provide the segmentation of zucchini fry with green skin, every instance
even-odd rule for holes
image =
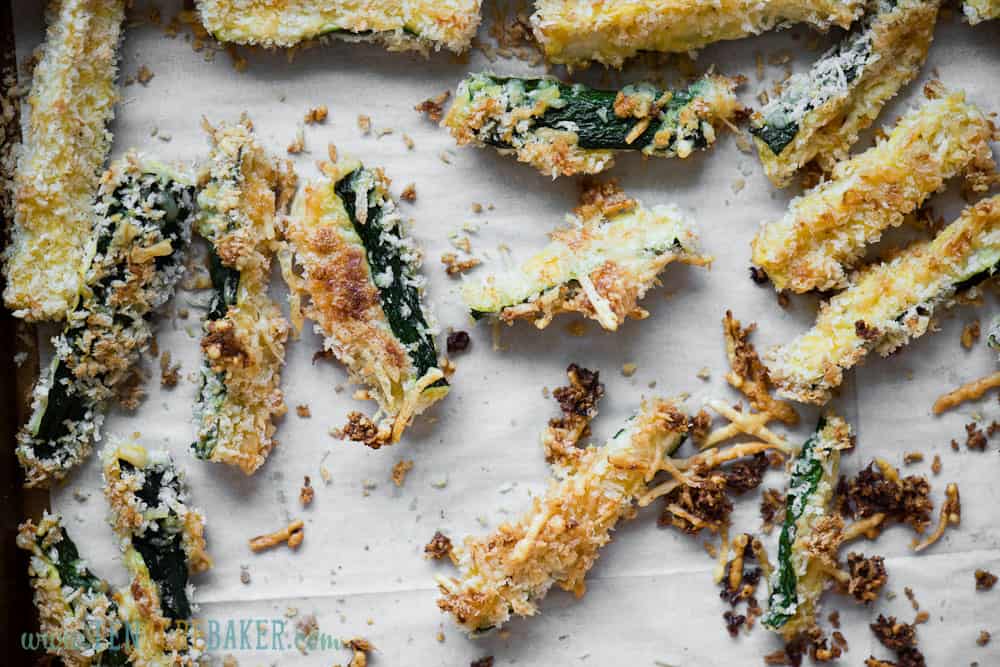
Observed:
[[[647,83],[631,85],[619,91],[595,90],[579,84],[567,84],[552,78],[528,79],[473,73],[459,84],[455,100],[442,124],[449,129],[460,145],[494,146],[501,154],[513,154],[521,161],[552,177],[599,173],[613,166],[615,151],[636,150],[647,156],[687,158],[695,149],[706,149],[715,142],[717,132],[723,124],[729,124],[743,109],[733,92],[742,79],[709,74],[683,90],[663,91]]]
[[[236,466],[249,476],[261,466],[274,446],[275,420],[287,411],[279,381],[290,326],[278,306],[268,295],[272,257],[278,245],[275,219],[296,185],[289,164],[276,162],[253,138],[251,121],[244,117],[239,123],[206,128],[213,141],[209,179],[198,195],[200,211],[195,229],[211,243],[210,271],[214,293],[201,344],[204,360],[195,412],[199,439],[191,446],[196,457]]]
[[[974,25],[988,20],[1000,18],[1000,0],[965,0],[963,7],[963,11],[970,24]]]
[[[62,333],[53,339],[55,354],[51,366],[34,387],[31,416],[18,435],[17,455],[25,472],[27,486],[46,486],[64,477],[85,458],[100,435],[106,405],[117,396],[126,407],[136,407],[139,388],[125,392],[134,375],[139,356],[148,346],[153,332],[149,317],[170,298],[184,270],[183,256],[188,244],[195,205],[194,177],[131,154],[112,165],[102,180],[93,234],[83,253],[88,265],[78,301],[69,313]]]
[[[659,206],[649,209],[629,198],[612,183],[585,191],[581,204],[574,212],[572,226],[553,232],[551,244],[516,270],[488,276],[480,282],[466,282],[462,288],[462,298],[475,319],[493,316],[506,323],[528,318],[540,329],[545,328],[558,313],[577,312],[600,323],[605,329],[614,331],[629,317],[643,320],[649,313],[637,305],[665,267],[675,261],[698,265],[710,264],[712,258],[698,254],[698,240],[693,222],[673,206]]]
[[[870,126],[886,103],[916,76],[925,60],[931,42],[939,8],[939,0],[874,0],[862,23],[839,43],[821,57],[808,72],[796,75],[782,85],[781,93],[754,115],[751,132],[768,177],[776,187],[786,187],[800,168],[815,159],[824,171],[831,172],[838,161],[845,159],[861,131]]]
[[[109,584],[91,572],[66,533],[60,517],[46,512],[37,525],[30,520],[20,526],[16,542],[18,547],[30,553],[28,573],[34,593],[34,604],[39,614],[40,631],[46,639],[45,647],[48,653],[59,658],[69,667],[89,667],[93,665],[130,665],[127,642],[134,641],[120,617],[120,611],[112,595]]]
[[[834,25],[846,29],[861,13],[865,0],[716,0],[709,2],[690,0],[537,0],[531,21],[535,35],[549,62],[574,66],[594,61],[619,68],[626,59],[647,51],[686,53],[719,41],[738,39],[794,23],[806,23],[823,31]]]
[[[282,255],[282,270],[290,287],[292,319],[297,329],[302,327],[303,315],[313,321],[317,332],[324,337],[324,348],[334,354],[347,368],[353,381],[367,386],[367,394],[379,404],[378,423],[353,412],[344,434],[373,448],[397,442],[411,420],[447,394],[450,388],[438,361],[433,320],[422,300],[425,280],[419,273],[421,251],[404,227],[404,221],[389,191],[389,180],[380,169],[367,169],[355,160],[349,159],[322,167],[327,178],[306,185],[296,198],[284,234],[289,250]]]
[[[205,644],[190,622],[195,606],[191,599],[192,590],[188,577],[211,568],[212,562],[205,549],[204,518],[200,512],[189,507],[187,489],[183,477],[165,451],[148,451],[134,441],[122,441],[106,448],[102,453],[105,496],[110,506],[112,527],[121,540],[124,564],[131,576],[131,584],[115,596],[121,618],[133,629],[136,641],[132,657],[137,664],[159,665],[163,664],[196,665]]]
[[[14,182],[15,213],[10,242],[2,257],[7,281],[4,293],[5,304],[16,316],[35,321],[63,319],[76,303],[86,262],[83,252],[95,223],[94,204],[112,138],[107,126],[115,113],[118,52],[126,4],[124,0],[62,0],[49,3],[49,24],[42,56],[34,70],[31,90],[27,99],[30,110],[23,149],[19,155]]]
[[[913,244],[888,262],[872,265],[858,273],[850,287],[823,304],[813,328],[790,343],[770,352],[766,361],[771,379],[780,395],[807,403],[823,404],[830,399],[833,390],[841,384],[844,372],[856,365],[872,350],[886,356],[928,331],[935,309],[947,305],[955,294],[993,275],[1000,263],[1000,198],[1000,194],[967,208],[958,219],[938,234],[932,241]]]
[[[792,465],[786,501],[786,513],[780,536],[776,567],[769,580],[770,592],[767,609],[761,622],[771,630],[779,632],[789,641],[814,625],[819,600],[829,581],[829,558],[836,562],[836,551],[840,545],[839,532],[843,525],[826,526],[832,497],[838,480],[840,450],[851,447],[851,428],[845,421],[835,416],[822,417],[816,431],[802,446]],[[832,531],[829,540],[825,539],[827,531]]]
[[[963,172],[973,189],[985,191],[995,167],[990,146],[995,130],[989,119],[975,106],[965,102],[965,94],[958,91],[930,101],[903,117],[886,139],[880,141],[872,148],[835,167],[831,179],[792,201],[782,220],[765,224],[752,242],[752,262],[765,271],[777,290],[800,292],[815,290],[825,291],[846,286],[849,271],[861,258],[867,245],[878,242],[886,230],[901,225],[907,215],[915,211],[951,177]]]
[[[425,54],[445,48],[458,54],[468,50],[480,22],[480,0],[367,0],[361,3],[354,0],[293,0],[289,2],[276,2],[272,0],[198,0],[197,5],[202,22],[207,31],[220,41],[241,44],[254,44],[269,47],[290,47],[304,41],[330,35],[353,41],[376,41],[392,51],[417,50]]]
[[[452,614],[465,631],[475,635],[502,626],[512,615],[531,616],[538,612],[538,604],[554,584],[581,597],[586,591],[585,579],[618,522],[634,515],[634,502],[646,489],[646,485],[658,471],[661,460],[676,451],[686,436],[689,420],[674,402],[657,399],[647,403],[604,446],[566,451],[574,456],[560,456],[564,479],[554,480],[543,498],[535,498],[530,510],[515,524],[503,523],[493,535],[467,539],[452,554],[462,576],[456,578],[440,576],[437,580],[442,595],[438,600],[439,609]]]

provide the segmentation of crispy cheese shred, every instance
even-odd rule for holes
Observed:
[[[15,214],[10,241],[3,255],[5,305],[18,317],[33,320],[61,320],[76,304],[81,286],[81,275],[85,270],[84,249],[95,225],[94,205],[104,164],[113,139],[106,126],[112,120],[118,96],[116,84],[118,53],[126,0],[64,0],[49,3],[48,29],[42,55],[34,71],[31,90],[27,99],[30,112],[27,123],[24,148],[18,156],[14,185]]]
[[[807,403],[823,404],[831,398],[833,390],[841,384],[844,372],[855,366],[872,350],[886,356],[929,330],[932,316],[937,308],[947,305],[955,294],[993,275],[1000,259],[1000,199],[998,195],[966,208],[958,219],[938,234],[932,241],[914,243],[888,262],[871,265],[856,276],[849,287],[822,305],[814,327],[791,342],[772,351],[766,359],[770,376],[780,395]]]
[[[996,372],[987,376],[969,382],[939,397],[933,405],[933,414],[941,414],[967,401],[979,399],[990,390],[1000,387],[1000,372]]]
[[[996,129],[981,110],[965,101],[965,94],[957,91],[931,100],[902,118],[886,139],[878,141],[874,147],[835,166],[831,179],[792,201],[788,211],[781,220],[765,224],[752,242],[753,263],[765,271],[777,290],[800,292],[841,288],[847,285],[849,270],[858,263],[867,247],[879,240],[884,232],[901,224],[906,216],[914,212],[951,177],[963,173],[976,190],[985,191],[995,166],[989,145]]]

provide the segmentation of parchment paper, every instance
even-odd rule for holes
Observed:
[[[710,151],[682,160],[648,160],[623,154],[610,175],[648,205],[676,201],[699,221],[705,249],[716,258],[711,270],[672,265],[642,304],[653,314],[610,335],[590,321],[582,338],[569,335],[565,317],[541,332],[523,323],[501,332],[502,351],[493,351],[489,326],[472,325],[438,259],[465,222],[476,224],[472,248],[485,262],[468,279],[530,256],[575,204],[578,184],[569,178],[554,181],[491,151],[457,148],[448,134],[413,111],[415,103],[453,87],[467,71],[538,72],[519,60],[490,61],[478,50],[468,58],[390,54],[375,46],[339,43],[299,53],[291,64],[285,54],[239,49],[250,67],[238,73],[224,51],[208,62],[185,35],[170,39],[145,21],[149,4],[139,3],[123,44],[122,77],[133,78],[146,63],[155,75],[148,85],[125,86],[115,125],[115,157],[132,147],[164,159],[197,160],[208,152],[199,119],[234,120],[246,110],[265,145],[282,155],[309,107],[326,103],[331,111],[326,124],[305,127],[307,151],[294,159],[301,178],[312,178],[329,142],[390,174],[396,193],[415,182],[418,201],[401,204],[425,250],[429,294],[441,326],[471,331],[470,352],[457,357],[452,394],[411,427],[400,444],[377,452],[329,436],[353,408],[371,413],[375,407],[354,400],[336,361],[311,361],[320,341],[309,331],[289,347],[283,382],[290,411],[278,430],[280,445],[255,476],[195,460],[186,449],[196,433],[191,418],[203,296],[182,291],[159,323],[158,344],[182,364],[183,381],[174,389],[160,389],[156,360],[146,358],[148,397],[136,414],[111,413],[105,436],[138,431],[147,447],[167,447],[188,474],[194,503],[205,511],[215,568],[194,580],[202,618],[226,621],[287,619],[286,650],[224,650],[245,665],[328,665],[349,660],[346,651],[287,649],[296,622],[311,613],[328,637],[367,636],[375,645],[374,665],[462,665],[491,654],[499,665],[757,665],[781,643],[761,626],[733,641],[724,631],[723,610],[702,542],[655,525],[658,508],[648,508],[618,530],[589,577],[584,599],[553,590],[537,618],[513,620],[504,635],[470,641],[435,607],[434,575],[451,567],[423,559],[422,548],[437,529],[459,541],[519,515],[549,479],[537,438],[558,407],[542,391],[562,385],[570,361],[600,370],[608,391],[592,439],[603,442],[645,396],[690,393],[693,409],[707,397],[738,398],[723,380],[726,365],[720,321],[726,309],[761,326],[754,339],[761,351],[812,326],[816,301],[804,296],[782,310],[771,287],[756,287],[748,277],[749,243],[760,222],[781,216],[794,192],[773,190],[753,154],[742,153],[729,133]],[[918,632],[930,665],[1000,664],[1000,636],[983,649],[975,641],[980,629],[1000,633],[1000,592],[976,593],[972,573],[978,566],[1000,572],[998,445],[982,453],[949,449],[974,414],[988,422],[1000,412],[992,396],[935,419],[929,410],[937,394],[995,369],[996,356],[981,343],[969,352],[958,345],[962,325],[979,316],[986,325],[997,307],[991,296],[982,309],[960,308],[941,317],[940,329],[887,360],[873,358],[850,378],[835,405],[857,429],[859,446],[842,464],[849,475],[878,455],[901,467],[903,452],[922,450],[925,461],[902,469],[930,476],[937,510],[947,481],[959,481],[963,503],[962,525],[917,558],[909,551],[910,529],[892,527],[874,544],[860,542],[850,548],[886,556],[891,594],[868,609],[828,594],[823,613],[839,609],[850,649],[840,663],[858,665],[871,653],[890,659],[866,627],[881,611],[911,621],[914,613],[902,592],[908,585],[931,618]],[[936,75],[990,111],[1000,110],[1000,22],[970,27],[954,16],[943,18],[922,76],[879,116],[884,126],[920,100],[922,83]],[[95,571],[118,585],[126,581],[100,489],[100,471],[96,455],[51,499]],[[767,65],[763,81],[755,72],[755,57],[789,52],[795,70],[807,67],[830,40],[802,28],[712,47],[699,54],[695,67],[748,76],[742,95],[748,103],[784,73],[784,65]],[[306,539],[300,549],[251,554],[246,539],[304,518]],[[19,56],[23,60],[42,39],[41,3],[19,2],[16,7]],[[733,531],[759,531],[758,493],[738,500]],[[618,75],[597,68],[578,74],[581,80],[610,86],[644,74],[638,65]],[[956,182],[933,200],[935,212],[952,221],[962,205]],[[402,458],[416,462],[402,489],[390,482],[391,467]],[[307,474],[317,493],[308,510],[299,506],[298,491]],[[816,410],[802,409],[803,425],[789,436],[801,441],[814,425]],[[673,64],[655,67],[651,74],[673,83],[681,76]],[[375,132],[361,136],[357,115],[370,115]],[[783,476],[772,471],[763,486],[784,488]],[[944,464],[939,477],[929,473],[936,452]],[[309,405],[312,418],[297,417],[296,405]],[[175,3],[162,3],[165,20],[177,12]],[[628,361],[639,367],[631,378],[620,371]],[[320,464],[332,471],[331,483],[321,480]],[[404,147],[403,132],[414,139],[415,150]],[[491,207],[473,214],[474,201]],[[870,132],[855,150],[871,144]],[[706,366],[710,379],[695,377]]]

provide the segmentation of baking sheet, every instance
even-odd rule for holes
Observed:
[[[502,73],[541,72],[518,60],[490,60],[479,50],[464,58],[386,53],[376,46],[339,43],[298,53],[291,64],[285,54],[238,49],[249,65],[239,73],[230,54],[195,50],[188,30],[172,39],[144,20],[151,4],[139,2],[123,46],[122,77],[134,78],[141,64],[153,70],[153,80],[125,87],[114,128],[116,157],[130,146],[165,159],[194,160],[208,152],[200,120],[233,120],[248,111],[264,144],[281,155],[310,107],[326,103],[331,115],[324,125],[305,126],[306,152],[293,159],[301,178],[315,177],[328,143],[388,172],[396,193],[415,182],[418,201],[401,204],[426,252],[425,272],[440,325],[471,331],[472,348],[459,357],[451,395],[413,425],[399,445],[376,452],[329,436],[351,409],[375,410],[353,399],[343,371],[334,361],[312,361],[320,340],[309,331],[289,347],[283,383],[290,412],[278,429],[280,445],[254,477],[189,456],[203,295],[182,291],[159,322],[158,344],[182,364],[182,382],[173,390],[159,387],[157,360],[146,358],[148,398],[135,414],[111,413],[104,427],[109,436],[140,432],[143,444],[169,449],[188,475],[194,501],[206,514],[214,569],[194,579],[203,618],[225,623],[287,620],[283,651],[265,634],[265,650],[236,645],[222,648],[246,665],[327,665],[348,660],[346,651],[288,649],[295,623],[312,614],[328,637],[366,636],[377,646],[374,665],[461,665],[490,654],[498,665],[757,665],[781,643],[761,627],[732,641],[722,626],[725,606],[710,578],[714,563],[697,540],[656,526],[653,506],[619,529],[588,578],[589,591],[582,600],[553,590],[537,618],[513,620],[504,635],[470,641],[435,607],[434,575],[451,567],[422,558],[423,546],[437,529],[459,541],[517,516],[548,483],[538,435],[558,407],[542,393],[564,383],[570,361],[600,370],[608,392],[594,427],[594,441],[604,441],[645,396],[690,393],[692,408],[708,397],[739,398],[722,380],[726,367],[720,319],[729,307],[739,319],[759,322],[758,349],[787,340],[812,324],[816,300],[796,297],[782,310],[771,287],[758,287],[748,278],[749,242],[761,221],[780,217],[793,193],[773,190],[753,154],[742,153],[729,133],[711,151],[680,161],[621,156],[610,174],[647,205],[676,201],[699,221],[705,249],[716,258],[711,270],[672,265],[642,304],[652,316],[609,334],[587,321],[585,336],[570,336],[565,316],[540,333],[525,323],[501,330],[501,351],[493,350],[490,327],[469,322],[456,291],[460,282],[446,276],[437,258],[451,248],[447,237],[473,222],[473,251],[485,260],[469,279],[530,256],[574,205],[579,184],[569,179],[551,180],[495,152],[456,147],[449,135],[412,110],[417,102],[453,87],[466,72],[489,68]],[[939,504],[947,481],[961,483],[963,525],[919,557],[911,556],[908,529],[892,527],[875,544],[857,543],[852,549],[886,555],[892,593],[869,610],[828,594],[823,612],[839,609],[850,649],[841,664],[860,664],[871,653],[888,658],[866,627],[881,611],[913,620],[903,587],[910,586],[931,620],[918,631],[929,665],[1000,664],[1000,636],[984,649],[974,643],[980,629],[1000,633],[1000,594],[974,591],[973,569],[1000,571],[996,442],[983,453],[949,449],[973,414],[989,423],[1000,411],[991,397],[935,419],[929,409],[938,393],[995,369],[996,357],[981,344],[966,352],[957,342],[963,325],[977,316],[988,323],[997,306],[991,295],[978,311],[963,306],[941,317],[940,332],[919,340],[891,359],[874,359],[850,377],[835,404],[857,429],[860,447],[842,465],[849,475],[878,455],[900,466],[904,452],[920,450],[926,460],[903,470],[929,475]],[[942,19],[923,75],[878,118],[883,125],[920,100],[921,83],[936,75],[988,110],[1000,110],[998,21],[972,29],[953,16]],[[67,518],[68,530],[97,572],[117,585],[126,581],[101,495],[98,459],[94,457],[52,496],[52,506]],[[741,96],[749,103],[785,70],[768,64],[762,81],[755,71],[756,57],[788,52],[797,71],[817,56],[815,34],[800,28],[705,49],[694,65],[749,77]],[[247,538],[282,527],[291,517],[305,520],[305,541],[297,553],[282,549],[252,555]],[[597,68],[577,75],[584,81],[608,85],[650,74],[670,82],[681,78],[674,58],[609,73]],[[41,3],[16,2],[18,50],[22,62],[42,39]],[[759,530],[757,493],[738,500],[733,530]],[[932,205],[950,222],[961,208],[954,182]],[[402,458],[416,462],[402,489],[390,482],[391,467]],[[299,506],[298,491],[307,474],[317,493],[308,510]],[[802,409],[803,425],[791,437],[802,439],[814,424],[815,410]],[[364,137],[357,127],[358,114],[371,116],[374,132]],[[782,475],[772,471],[763,487],[783,487]],[[928,468],[936,452],[944,468],[935,478]],[[295,415],[296,405],[309,405],[311,419]],[[162,3],[165,20],[175,15],[174,3]],[[620,372],[626,362],[638,365],[631,378]],[[320,478],[321,464],[333,474],[329,485]],[[406,150],[403,133],[413,138],[415,150]]]

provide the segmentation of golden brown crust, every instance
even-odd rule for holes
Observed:
[[[740,321],[734,319],[731,311],[727,310],[723,323],[727,354],[731,370],[726,376],[727,382],[742,393],[749,399],[751,406],[759,412],[768,414],[779,421],[791,425],[797,424],[800,418],[791,404],[774,398],[770,392],[770,381],[766,369],[749,338],[756,327],[756,322],[742,328]]]

